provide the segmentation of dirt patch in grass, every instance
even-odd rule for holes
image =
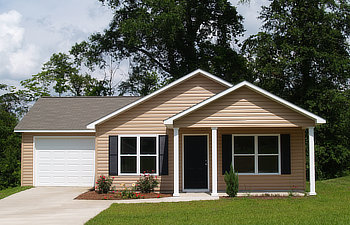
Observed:
[[[98,194],[97,192],[93,191],[88,191],[86,192],[81,194],[74,199],[81,200],[129,200],[127,199],[122,199],[120,195],[116,193],[102,194]],[[173,194],[154,193],[140,193],[140,199],[157,198],[171,197],[172,195]]]

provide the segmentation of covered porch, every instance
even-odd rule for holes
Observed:
[[[259,173],[258,168],[258,159],[255,163],[257,173],[239,173],[240,185],[240,192],[245,193],[267,193],[295,191],[303,192],[305,189],[305,182],[306,178],[305,169],[305,133],[307,133],[309,139],[310,185],[310,195],[316,195],[315,188],[314,139],[314,127],[310,127],[306,129],[298,128],[267,128],[262,127],[258,128],[250,127],[245,128],[239,127],[204,127],[200,128],[173,128],[173,151],[174,191],[173,196],[179,196],[183,192],[210,192],[212,196],[216,196],[225,191],[225,184],[223,178],[224,171],[227,169],[227,162],[232,165],[234,162],[233,157],[224,153],[223,148],[228,145],[224,143],[223,139],[241,135],[246,136],[274,136],[278,137],[279,148],[278,159],[278,171],[275,173]],[[290,171],[286,173],[283,172],[281,154],[281,134],[290,134]]]

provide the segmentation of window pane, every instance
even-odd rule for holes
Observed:
[[[235,156],[234,159],[234,168],[236,172],[243,173],[254,173],[255,171],[254,160],[254,156]]]
[[[254,136],[235,136],[234,139],[234,153],[237,154],[254,154]]]
[[[136,154],[136,137],[122,137],[121,140],[121,154]]]
[[[154,156],[141,156],[140,161],[140,173],[143,173],[145,171],[147,173],[156,173],[156,157]]]
[[[121,159],[121,172],[124,173],[136,173],[136,157],[132,156],[122,156]]]
[[[141,136],[140,141],[141,154],[156,154],[156,138],[154,137],[142,137]]]
[[[259,136],[258,139],[258,153],[261,154],[278,154],[278,137],[276,136]]]
[[[278,173],[278,156],[259,156],[258,159],[258,169],[259,173]]]

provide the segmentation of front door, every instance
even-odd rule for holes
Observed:
[[[192,135],[190,136],[184,136],[184,189],[203,189],[208,190],[208,167],[207,144],[207,135]]]

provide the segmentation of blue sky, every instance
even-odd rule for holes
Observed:
[[[58,52],[67,52],[74,43],[86,40],[91,33],[101,31],[108,26],[108,24],[112,17],[111,11],[106,7],[102,6],[98,0],[30,0],[0,0],[0,83],[4,83],[17,86],[19,85],[19,81],[28,78],[33,74],[39,73],[43,63],[47,62],[51,55]],[[247,31],[246,36],[256,33],[259,29],[261,24],[257,19],[258,13],[262,4],[266,4],[266,0],[251,0],[250,4],[238,5],[238,12],[244,16],[245,20],[244,24]],[[235,6],[239,0],[230,0]]]

